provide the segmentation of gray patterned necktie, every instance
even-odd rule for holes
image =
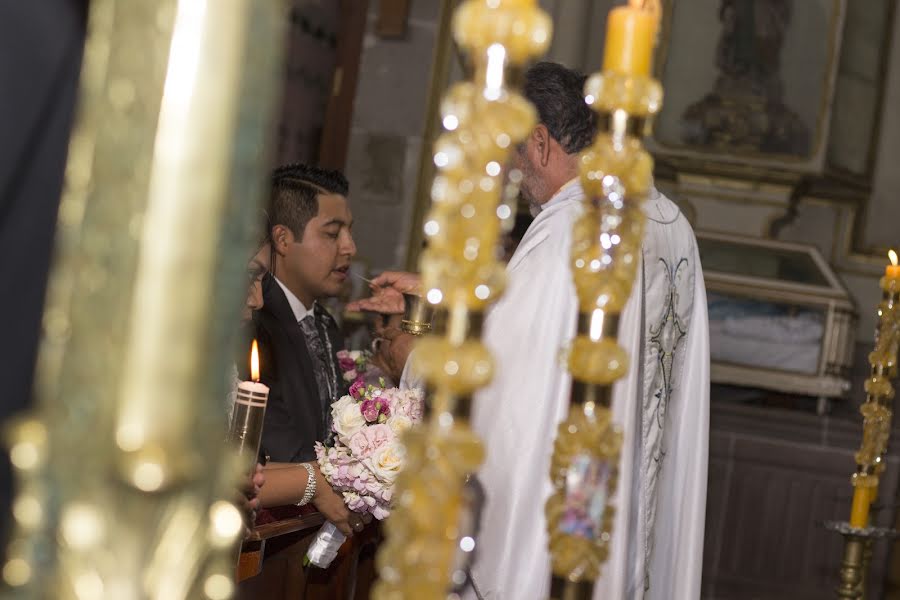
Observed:
[[[312,362],[323,415],[323,425],[326,437],[330,435],[330,406],[334,399],[336,391],[336,375],[334,367],[334,362],[330,357],[330,342],[327,338],[327,333],[319,327],[314,313],[311,313],[299,321]]]

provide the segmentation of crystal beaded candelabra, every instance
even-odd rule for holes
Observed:
[[[900,341],[900,277],[886,275],[879,282],[884,296],[878,306],[878,325],[876,333],[874,350],[868,355],[871,373],[865,383],[866,399],[860,408],[863,419],[863,436],[860,449],[856,454],[857,469],[851,479],[854,490],[849,525],[837,530],[845,536],[845,548],[840,573],[840,583],[837,594],[839,598],[854,599],[863,597],[862,583],[865,578],[865,546],[871,543],[879,530],[869,527],[869,510],[878,493],[879,478],[885,467],[884,460],[890,438],[895,390],[891,381],[897,374],[898,345]]]
[[[559,426],[549,473],[555,490],[545,507],[552,559],[553,591],[562,598],[588,598],[607,558],[613,534],[614,506],[609,502],[615,492],[622,435],[611,419],[611,396],[613,383],[628,373],[628,355],[617,343],[619,317],[629,297],[639,263],[645,219],[642,206],[652,186],[652,159],[640,143],[649,121],[662,105],[662,86],[642,69],[620,68],[618,64],[609,65],[610,45],[603,71],[589,78],[585,87],[586,102],[599,114],[600,132],[594,142],[580,157],[580,176],[585,195],[582,214],[573,227],[571,264],[579,305],[578,332],[568,351],[568,367],[573,379],[568,416]]]
[[[465,556],[473,547],[471,519],[467,506],[479,495],[467,478],[483,461],[484,447],[468,426],[472,394],[492,378],[493,362],[490,353],[480,340],[483,310],[503,293],[505,272],[496,255],[502,220],[511,216],[509,201],[515,198],[518,173],[507,170],[508,153],[531,132],[537,118],[531,105],[507,86],[508,67],[524,63],[547,50],[552,22],[533,0],[467,0],[455,11],[452,27],[456,42],[470,56],[474,71],[473,79],[453,86],[444,99],[441,112],[445,131],[435,143],[434,161],[438,171],[432,186],[433,205],[424,227],[429,245],[420,262],[425,300],[446,314],[445,324],[435,334],[424,337],[416,348],[416,366],[429,384],[431,409],[427,423],[406,435],[407,465],[397,482],[398,508],[386,523],[387,539],[378,556],[380,579],[374,595],[379,600],[444,598],[450,589],[464,580]]]

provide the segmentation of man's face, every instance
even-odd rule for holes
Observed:
[[[522,177],[519,189],[520,197],[528,203],[532,216],[535,216],[540,210],[541,203],[540,199],[544,189],[541,177],[531,155],[533,152],[531,137],[524,143],[519,145],[513,155],[513,166],[522,172]]]
[[[287,232],[289,239],[281,264],[277,266],[276,274],[298,297],[308,308],[314,300],[338,295],[347,278],[350,263],[357,251],[352,235],[352,218],[347,200],[344,196],[333,194],[319,194],[318,199],[318,213],[306,226],[301,240],[294,239],[291,232]]]

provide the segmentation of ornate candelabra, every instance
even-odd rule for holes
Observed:
[[[640,259],[645,218],[642,208],[651,186],[652,160],[640,142],[650,118],[661,108],[662,86],[648,75],[659,7],[629,6],[611,12],[603,72],[591,76],[585,86],[586,100],[599,115],[602,129],[593,143],[580,157],[581,181],[585,194],[582,215],[573,226],[572,269],[579,305],[577,335],[569,349],[568,366],[573,378],[569,414],[559,427],[549,474],[555,490],[545,506],[554,578],[552,588],[559,598],[590,598],[608,553],[613,533],[614,506],[609,502],[615,491],[622,435],[611,419],[611,385],[628,372],[628,355],[617,343],[619,316],[629,297]]]
[[[857,469],[851,479],[854,491],[849,523],[827,523],[826,527],[844,534],[845,548],[840,573],[840,583],[837,593],[839,598],[854,599],[863,598],[867,566],[866,555],[871,553],[871,543],[876,538],[889,537],[893,532],[869,526],[869,510],[878,493],[879,478],[885,467],[884,460],[891,432],[894,389],[890,381],[897,376],[897,359],[900,342],[900,272],[896,266],[897,256],[891,251],[891,259],[894,264],[880,281],[883,297],[878,307],[879,322],[875,337],[875,348],[868,356],[872,375],[865,381],[866,400],[860,408],[863,419],[863,437],[860,449],[856,454]]]
[[[505,267],[495,259],[501,219],[509,217],[509,206],[501,203],[501,197],[515,197],[517,173],[507,173],[507,154],[529,134],[537,119],[533,107],[507,87],[507,69],[544,52],[550,40],[551,20],[530,0],[467,0],[454,13],[453,30],[456,43],[469,54],[474,68],[474,79],[452,87],[441,105],[445,131],[435,144],[434,161],[438,169],[432,188],[433,206],[424,226],[429,245],[420,262],[426,300],[447,314],[441,334],[423,337],[416,349],[416,366],[431,387],[431,412],[426,423],[405,438],[409,462],[397,482],[400,509],[386,523],[387,539],[377,559],[381,578],[374,595],[381,600],[444,598],[451,586],[464,582],[465,554],[472,551],[471,518],[465,506],[478,492],[464,482],[483,460],[483,446],[467,424],[472,394],[491,380],[493,366],[490,353],[480,341],[483,310],[504,292]]]
[[[71,140],[57,228],[57,254],[49,285],[36,378],[36,412],[12,429],[10,454],[20,482],[14,509],[16,527],[1,574],[17,598],[102,599],[224,599],[233,595],[234,551],[244,525],[235,499],[238,461],[224,461],[224,398],[230,342],[226,324],[235,322],[256,211],[255,200],[261,197],[265,133],[276,93],[285,16],[277,2],[186,0],[93,0],[81,79],[80,110]]]

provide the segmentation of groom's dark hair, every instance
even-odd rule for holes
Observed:
[[[538,62],[528,69],[524,76],[523,94],[537,109],[540,123],[546,126],[550,134],[563,148],[569,154],[578,153],[586,148],[594,139],[597,129],[597,114],[585,103],[583,90],[587,77],[581,73],[552,62]]]
[[[300,164],[292,164],[279,167],[273,172],[268,226],[270,233],[273,226],[281,224],[291,230],[297,240],[301,242],[306,225],[318,214],[318,194],[334,194],[347,197],[349,190],[349,185],[345,176],[338,171]]]

